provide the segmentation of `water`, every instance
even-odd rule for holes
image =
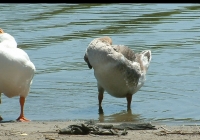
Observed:
[[[1,19],[0,24],[4,31],[14,36],[18,43],[18,47],[24,49],[28,54],[37,69],[30,92],[26,100],[25,107],[25,116],[33,121],[40,120],[80,120],[91,119],[98,120],[102,122],[121,122],[125,121],[138,122],[151,122],[175,124],[199,124],[200,120],[199,103],[200,98],[199,94],[200,64],[200,6],[199,4],[1,4],[0,9],[0,15]],[[137,52],[147,49],[152,50],[152,61],[148,70],[146,83],[133,97],[131,106],[133,112],[126,113],[126,99],[115,98],[105,93],[103,103],[104,115],[98,115],[98,105],[96,81],[93,74],[93,70],[89,70],[83,59],[86,47],[94,38],[107,35],[112,38],[114,44],[123,44],[128,46]],[[19,101],[19,97],[9,98],[2,95],[1,114],[4,120],[14,120],[18,117],[20,110]]]

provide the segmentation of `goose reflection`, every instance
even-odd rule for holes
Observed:
[[[124,110],[118,113],[113,114],[108,116],[103,116],[105,115],[100,113],[99,116],[99,118],[98,118],[100,122],[138,122],[140,119],[140,115],[138,114],[133,114],[131,110],[125,111],[127,110]]]

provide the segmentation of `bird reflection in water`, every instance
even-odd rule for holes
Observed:
[[[138,122],[140,119],[140,115],[138,114],[132,114],[132,111],[131,110],[125,111],[127,110],[123,110],[122,112],[114,114],[108,116],[104,116],[104,115],[105,114],[99,113],[99,121],[102,122]]]

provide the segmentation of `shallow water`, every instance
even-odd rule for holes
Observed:
[[[200,64],[200,6],[199,4],[1,4],[0,9],[0,28],[14,36],[18,43],[18,47],[24,49],[28,54],[37,69],[30,92],[26,100],[25,107],[25,116],[32,120],[77,120],[91,119],[98,120],[102,122],[120,122],[124,121],[169,123],[176,124],[199,124],[200,120],[199,103],[200,98],[199,94]],[[103,103],[104,115],[98,115],[98,105],[96,81],[93,74],[93,70],[89,70],[83,58],[87,46],[94,38],[107,35],[113,39],[113,44],[123,44],[128,46],[137,52],[147,49],[152,50],[152,60],[147,75],[147,80],[143,87],[133,96],[132,105],[132,112],[126,112],[126,99],[115,98],[105,93]],[[5,120],[14,120],[18,117],[20,109],[18,97],[8,98],[2,95],[2,101],[0,113]]]

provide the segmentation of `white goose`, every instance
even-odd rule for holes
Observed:
[[[19,103],[20,101],[21,111],[20,115],[17,119],[17,121],[30,121],[24,117],[24,107],[25,99],[28,95],[31,83],[34,76],[35,70],[36,70],[34,64],[30,61],[29,57],[26,52],[19,48],[17,48],[17,44],[14,38],[10,34],[6,33],[1,29],[0,30],[0,96],[2,92],[3,94],[10,98],[16,96],[20,96]],[[2,119],[1,116],[0,119]]]
[[[94,39],[88,46],[85,54],[84,59],[90,69],[94,68],[94,75],[97,81],[98,91],[99,109],[99,113],[103,113],[103,110],[101,104],[102,103],[104,90],[111,95],[118,98],[127,98],[127,110],[131,110],[132,95],[138,91],[143,85],[145,81],[145,76],[149,67],[151,59],[151,50],[145,50],[139,53],[136,53],[127,47],[123,45],[112,45],[112,39],[106,35],[105,37],[99,38]]]

